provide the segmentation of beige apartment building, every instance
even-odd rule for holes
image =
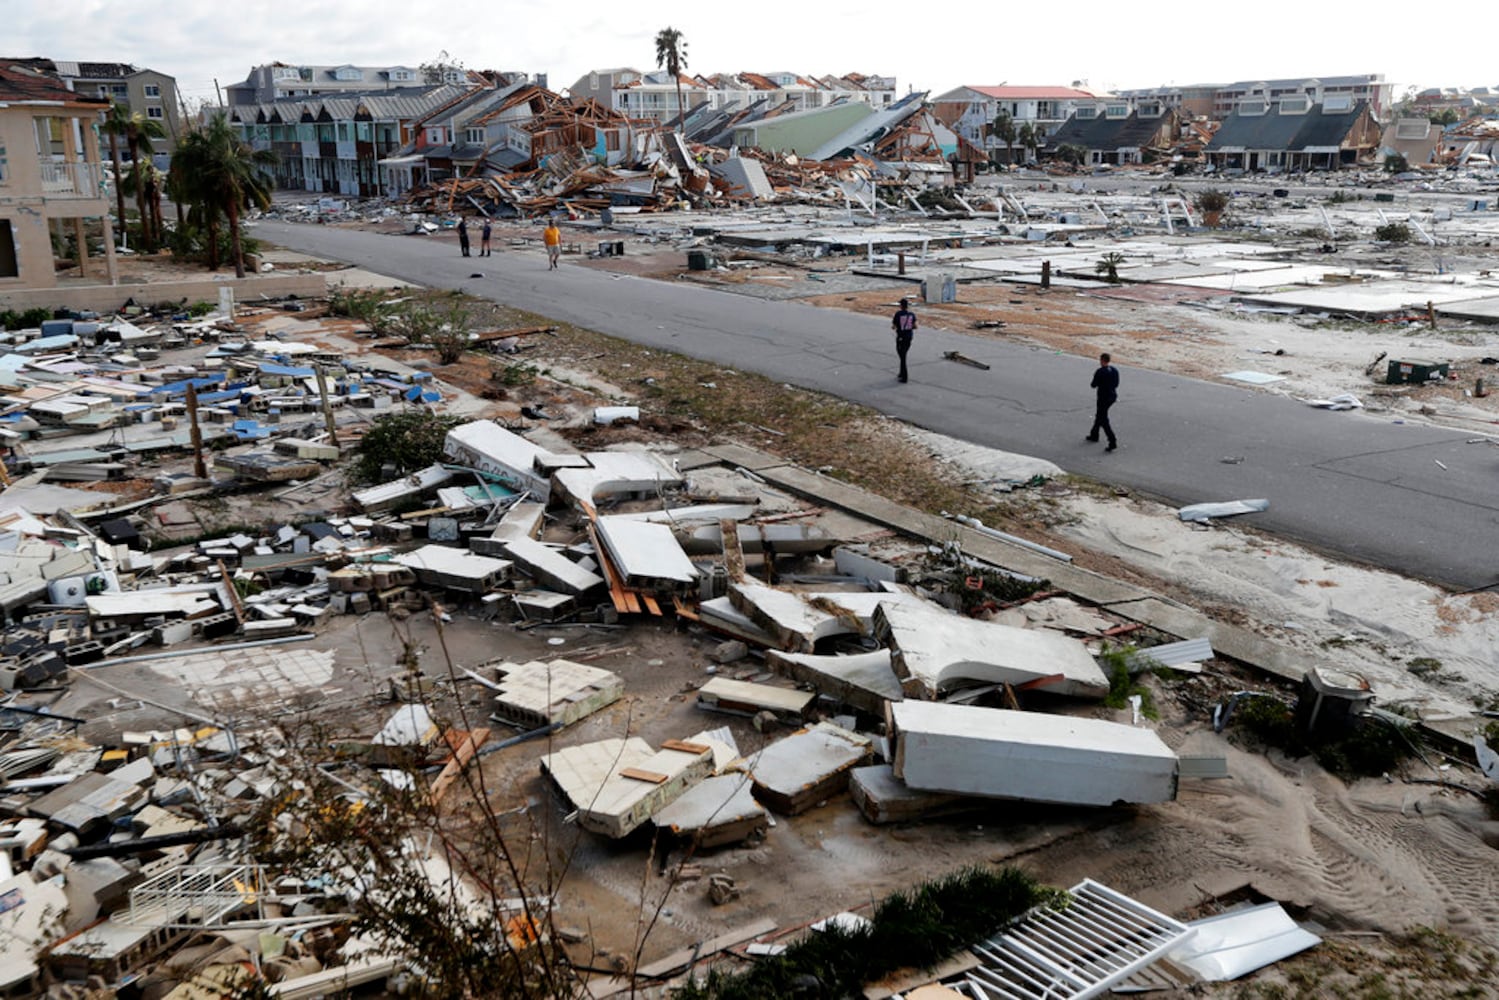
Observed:
[[[56,251],[72,239],[80,276],[113,284],[118,282],[106,178],[94,125],[108,105],[107,98],[80,95],[49,76],[0,66],[0,302],[8,291],[57,287]],[[102,264],[89,256],[84,220],[102,219],[105,256]]]

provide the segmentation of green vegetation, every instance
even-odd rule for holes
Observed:
[[[1118,268],[1126,259],[1123,253],[1115,251],[1105,253],[1095,265],[1095,273],[1103,275],[1106,281],[1112,284],[1119,284]]]
[[[1128,707],[1130,697],[1137,695],[1141,698],[1141,715],[1154,720],[1160,716],[1150,689],[1139,684],[1129,668],[1130,661],[1137,652],[1134,646],[1112,647],[1105,646],[1099,655],[1100,664],[1110,683],[1110,690],[1104,701],[1105,706],[1116,710]]]
[[[375,482],[383,479],[382,468],[392,465],[397,476],[405,475],[430,466],[441,459],[444,439],[448,430],[460,422],[459,417],[440,415],[424,408],[403,410],[378,417],[360,442],[352,475],[359,482]]]
[[[1412,233],[1410,227],[1404,223],[1394,222],[1376,227],[1374,232],[1375,238],[1380,241],[1395,244],[1405,244],[1411,240]]]
[[[1235,728],[1251,734],[1264,745],[1277,748],[1295,757],[1311,755],[1327,770],[1345,779],[1363,776],[1376,776],[1388,772],[1419,752],[1415,730],[1374,717],[1359,719],[1341,735],[1333,737],[1306,736],[1297,730],[1292,708],[1277,698],[1268,695],[1243,699],[1234,710],[1231,721]]]
[[[1203,213],[1220,213],[1227,208],[1231,197],[1221,190],[1209,188],[1199,192],[1195,200],[1196,207]]]
[[[54,315],[52,311],[43,307],[33,307],[22,311],[6,310],[0,313],[0,324],[8,331],[41,327],[42,323],[52,319]]]
[[[218,269],[221,257],[218,234],[220,219],[227,219],[230,252],[237,277],[245,277],[245,246],[241,231],[241,212],[251,207],[268,208],[270,204],[271,179],[266,171],[280,159],[270,150],[254,150],[237,135],[223,113],[214,116],[206,126],[190,131],[180,139],[172,158],[170,188],[175,198],[189,205],[186,222],[203,233],[210,269]]]
[[[1384,160],[1384,170],[1389,173],[1394,174],[1404,173],[1410,170],[1409,162],[1404,155],[1397,153],[1391,153],[1386,156]]]
[[[673,991],[674,1000],[765,1000],[772,997],[839,998],[859,995],[863,985],[904,969],[929,969],[966,947],[987,938],[1035,906],[1064,899],[1060,893],[1040,886],[1018,869],[972,867],[886,898],[875,907],[868,927],[852,930],[833,927],[806,934],[780,954],[737,974],[711,970],[704,984],[689,984]]]

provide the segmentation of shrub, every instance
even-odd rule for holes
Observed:
[[[46,322],[54,318],[53,311],[44,307],[31,307],[20,314],[20,328],[40,327],[42,323]]]
[[[1409,242],[1411,238],[1411,230],[1406,224],[1397,222],[1383,225],[1375,228],[1375,238],[1380,241],[1395,244],[1403,244]]]
[[[1397,153],[1391,153],[1384,158],[1384,168],[1386,172],[1394,174],[1409,172],[1410,167],[1407,159],[1404,155]]]
[[[359,457],[354,470],[354,478],[364,482],[379,481],[384,465],[394,466],[396,476],[406,475],[440,461],[446,432],[460,422],[458,417],[440,415],[426,409],[410,409],[384,415],[376,419],[363,437],[357,449]]]
[[[1230,200],[1229,195],[1219,189],[1207,189],[1200,192],[1196,198],[1196,205],[1201,212],[1221,212],[1227,208]]]

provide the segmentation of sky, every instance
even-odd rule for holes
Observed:
[[[236,6],[217,0],[9,0],[0,56],[126,62],[174,76],[189,108],[214,99],[214,86],[243,81],[252,66],[277,61],[293,64],[420,65],[444,54],[467,68],[546,73],[552,90],[563,90],[597,67],[654,68],[654,35],[667,26],[683,33],[689,72],[792,72],[818,76],[854,72],[895,76],[900,94],[923,89],[934,96],[961,85],[1072,85],[1098,90],[1381,72],[1399,97],[1407,87],[1497,86],[1499,77],[1477,47],[1449,44],[1459,26],[1486,24],[1492,9],[1473,0],[1443,4],[1428,23],[1406,8],[1395,18],[1376,7],[1269,0],[1253,4],[1172,5],[1093,0],[1028,4],[999,0],[933,6],[877,0],[862,5],[832,0],[811,4],[693,3],[657,6],[606,0],[445,0],[431,5],[391,0],[304,0]]]

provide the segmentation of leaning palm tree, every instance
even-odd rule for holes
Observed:
[[[148,156],[155,150],[151,140],[165,138],[167,134],[162,124],[140,112],[135,112],[126,120],[124,133],[132,163],[132,177],[141,229],[141,248],[148,251],[156,249],[156,244],[152,241],[146,201],[148,192],[146,180],[142,176],[142,155]]]
[[[224,114],[217,114],[202,131],[202,142],[193,144],[194,162],[188,164],[197,174],[190,182],[191,190],[199,195],[209,217],[219,210],[227,217],[237,277],[243,278],[245,273],[240,225],[240,210],[250,207],[269,208],[271,201],[269,168],[279,162],[279,157],[271,150],[254,150],[235,133]]]
[[[125,235],[127,223],[126,219],[120,143],[121,139],[126,136],[131,116],[127,106],[118,102],[112,102],[100,128],[109,138],[111,156],[113,168],[113,183],[116,195],[118,220],[121,236]]]
[[[678,131],[682,132],[685,124],[685,110],[683,106],[680,71],[687,67],[687,44],[680,31],[667,26],[655,36],[656,56],[657,68],[665,68],[674,80],[678,101]]]

